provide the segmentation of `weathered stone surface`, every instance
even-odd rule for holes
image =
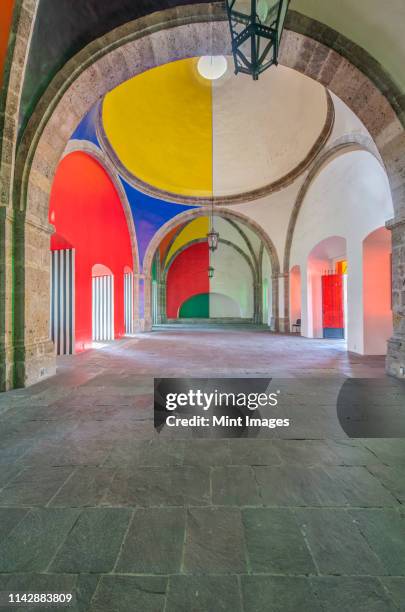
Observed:
[[[163,577],[144,577],[122,576],[103,576],[100,581],[97,591],[89,609],[90,612],[128,612],[128,610],[139,610],[143,612],[164,612],[165,602],[165,597],[167,586],[167,578]]]
[[[360,531],[353,522],[352,516],[348,512],[338,509],[296,509],[295,514],[321,574],[374,575],[384,575],[385,571],[384,566],[364,539]]]
[[[283,466],[279,468],[254,467],[261,497],[264,504],[271,506],[342,506],[346,505],[347,501],[342,489],[325,471],[318,467],[310,468]]]
[[[169,580],[168,597],[165,612],[207,612],[215,610],[215,612],[242,612],[241,603],[241,598],[237,576],[171,576]]]
[[[121,573],[144,574],[175,574],[180,573],[185,529],[185,512],[176,508],[157,508],[145,510],[139,509],[135,511],[130,527],[123,544],[116,568],[116,572]]]
[[[245,612],[262,612],[265,610],[288,612],[294,612],[307,610],[313,612],[321,612],[322,608],[320,603],[313,592],[311,586],[309,579],[301,577],[251,576],[242,577],[242,587],[244,607]]]
[[[235,466],[231,467],[216,467],[212,469],[211,477],[212,481],[212,500],[214,505],[236,505],[240,506],[247,505],[260,505],[261,501],[253,469],[247,466]]]
[[[293,513],[287,509],[246,509],[241,513],[245,532],[245,540],[248,553],[250,567],[254,573],[289,574],[297,575],[316,574],[316,569],[311,556]]]
[[[149,467],[117,471],[105,498],[105,503],[113,505],[144,506],[204,506],[210,504],[209,474],[207,468],[191,467]]]
[[[87,572],[95,573],[110,572],[114,567],[131,515],[131,511],[123,508],[110,508],[106,509],[99,508],[84,510],[52,562],[51,567],[52,572],[80,573]]]
[[[184,558],[184,572],[190,574],[223,574],[244,573],[246,569],[246,563],[243,539],[243,531],[240,510],[236,509],[188,509]]]
[[[44,572],[48,566],[59,547],[63,542],[77,519],[79,511],[75,509],[46,509],[42,508],[30,511],[0,544],[0,572]]]
[[[320,577],[311,579],[311,584],[322,606],[322,609],[328,612],[362,612],[393,612],[397,609],[392,600],[386,592],[378,579],[367,577],[358,578],[344,577]]]
[[[403,517],[393,509],[370,509],[368,510],[352,510],[350,513],[356,525],[363,535],[372,549],[381,561],[386,570],[380,574],[399,575],[405,575],[405,521]]]

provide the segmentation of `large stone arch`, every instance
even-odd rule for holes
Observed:
[[[145,329],[150,329],[152,325],[152,296],[151,292],[152,284],[152,268],[154,257],[162,241],[166,235],[179,226],[183,229],[185,224],[199,217],[208,215],[205,207],[185,211],[170,220],[160,228],[151,241],[145,254],[143,264],[143,272],[141,280],[144,284],[144,321],[143,325]],[[214,214],[229,221],[236,226],[236,221],[248,227],[259,237],[264,248],[268,254],[271,263],[273,278],[273,325],[275,330],[279,330],[279,286],[278,279],[280,272],[279,258],[275,247],[270,238],[257,223],[245,215],[228,208],[214,207]],[[253,252],[249,249],[252,259],[252,273],[255,280],[254,287],[254,301],[256,305],[261,296],[261,287],[256,258]],[[245,232],[241,232],[243,237]]]
[[[142,280],[145,284],[144,302],[145,324],[145,329],[150,329],[152,324],[151,280],[153,260],[156,252],[165,236],[179,225],[202,216],[207,216],[207,211],[205,207],[201,207],[186,211],[174,217],[161,227],[150,242],[144,257],[143,264],[143,276]],[[278,278],[280,271],[280,267],[279,258],[275,247],[269,236],[265,232],[258,224],[247,216],[230,208],[218,207],[214,207],[214,214],[225,219],[236,221],[250,228],[259,237],[267,252],[271,263],[273,276],[273,315],[275,322],[275,328],[278,329],[279,309]]]
[[[54,357],[49,343],[47,317],[49,286],[49,262],[45,255],[51,229],[47,221],[48,200],[54,174],[68,139],[80,120],[97,100],[114,87],[136,74],[153,67],[173,60],[208,53],[229,53],[230,39],[222,2],[178,8],[153,14],[119,28],[89,45],[67,63],[51,83],[38,105],[23,135],[16,157],[15,176],[10,178],[7,188],[13,187],[15,263],[14,309],[15,313],[14,356],[17,385],[31,382],[48,373],[47,368]],[[379,88],[367,75],[334,50],[304,34],[286,30],[280,53],[280,62],[320,82],[341,98],[363,121],[373,138],[385,165],[390,182],[396,216],[390,227],[393,231],[394,313],[394,338],[391,342],[388,369],[391,373],[399,373],[399,364],[405,360],[405,321],[404,278],[400,274],[401,247],[405,239],[405,135],[403,125],[384,93],[385,83]],[[39,283],[43,289],[34,301],[29,298]]]
[[[284,251],[283,268],[286,286],[286,296],[289,297],[289,284],[290,258],[295,229],[300,211],[306,196],[313,182],[320,172],[327,164],[338,156],[351,151],[365,151],[373,155],[382,166],[385,172],[385,167],[377,148],[371,138],[361,135],[350,134],[352,135],[343,136],[330,143],[313,161],[306,174],[305,179],[300,188],[291,213],[288,226]],[[286,299],[284,306],[284,315],[287,327],[289,326],[290,312],[289,299]]]

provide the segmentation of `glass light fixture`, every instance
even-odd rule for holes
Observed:
[[[212,55],[207,56],[202,56],[198,61],[198,70],[201,76],[208,80],[216,80],[222,77],[225,73],[228,65],[227,60],[224,56],[220,55],[218,56]]]
[[[235,73],[243,73],[251,75],[254,80],[258,80],[260,74],[274,64],[278,65],[278,53],[285,20],[290,0],[226,0],[226,4],[232,39],[232,49],[235,65]]]

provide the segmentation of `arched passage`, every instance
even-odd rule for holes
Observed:
[[[162,49],[161,55],[141,53],[148,27],[147,20],[139,23],[132,34],[136,40],[131,52],[130,47],[134,40],[125,39],[125,52],[129,54],[125,63],[120,60],[118,47],[124,42],[123,32],[118,27],[112,47],[111,39],[99,42],[95,49],[104,56],[90,56],[88,51],[73,61],[59,74],[42,100],[21,144],[16,165],[16,209],[23,212],[17,214],[16,227],[18,242],[16,249],[18,290],[15,294],[18,302],[15,312],[15,360],[20,379],[26,380],[25,369],[26,358],[32,362],[30,380],[34,379],[38,359],[48,352],[47,335],[48,320],[44,317],[32,331],[27,323],[35,318],[27,298],[35,275],[41,275],[43,290],[40,301],[49,300],[49,265],[39,256],[35,261],[44,261],[41,270],[32,266],[26,258],[26,253],[36,249],[40,254],[46,251],[48,241],[47,214],[50,185],[57,165],[69,134],[92,105],[104,93],[133,74],[172,59],[184,56],[184,49],[190,50],[181,37],[181,16],[178,9],[175,17],[171,14],[171,26],[177,28],[175,38],[177,48],[156,42],[164,40],[166,33],[153,32],[155,44],[145,45],[151,50]],[[327,86],[360,113],[375,140],[385,161],[393,188],[397,224],[392,226],[394,237],[393,261],[395,274],[399,264],[399,245],[403,239],[401,154],[404,138],[402,126],[383,94],[358,70],[345,60],[319,43],[302,35],[287,32],[283,40],[281,62],[307,74]],[[187,41],[196,40],[192,55],[200,55],[207,51],[219,53],[226,51],[229,41],[226,24],[221,21],[214,25],[203,22],[212,18],[209,8],[206,15],[199,14],[196,35],[190,37],[190,27],[185,27]],[[400,289],[395,300],[395,341],[391,345],[393,351],[401,351],[403,347],[403,314]],[[345,85],[355,79],[358,93],[366,90],[370,92],[360,105],[361,93],[353,97],[350,88]],[[324,57],[323,61],[308,64],[302,62],[301,53],[304,47],[311,57]],[[97,74],[105,76],[94,79],[93,63],[100,61]],[[202,36],[204,28],[211,33],[215,29],[215,36]],[[25,354],[24,345],[26,339],[32,350]],[[393,372],[398,370],[398,360],[392,362]],[[145,57],[145,64],[139,65],[139,57]],[[186,20],[195,21],[188,13]],[[205,40],[212,45],[207,49]],[[79,76],[78,65],[83,69]]]
[[[125,269],[133,270],[133,255],[130,236],[124,211],[118,193],[106,172],[98,162],[84,152],[75,152],[64,157],[59,166],[54,181],[50,199],[49,218],[55,229],[57,236],[62,236],[71,246],[75,253],[74,285],[75,305],[75,350],[79,351],[91,346],[93,338],[92,326],[92,276],[103,276],[101,265],[107,267],[114,280],[114,315],[113,320],[114,336],[118,338],[125,334],[124,313],[124,277]],[[56,238],[52,237],[51,248],[55,248]]]

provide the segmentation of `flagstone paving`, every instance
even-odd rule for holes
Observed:
[[[58,375],[31,388],[0,395],[0,592],[72,592],[76,598],[68,610],[98,612],[392,612],[405,609],[405,439],[347,438],[337,417],[336,398],[347,376],[369,377],[384,405],[405,412],[401,384],[384,376],[382,358],[349,357],[341,344],[275,336],[258,331],[193,333],[185,331],[157,332],[60,361]],[[293,426],[280,437],[273,431],[260,432],[252,439],[193,439],[192,434],[154,430],[152,397],[153,375],[206,376],[274,376],[286,397]],[[2,609],[41,610],[50,608],[28,607]]]

